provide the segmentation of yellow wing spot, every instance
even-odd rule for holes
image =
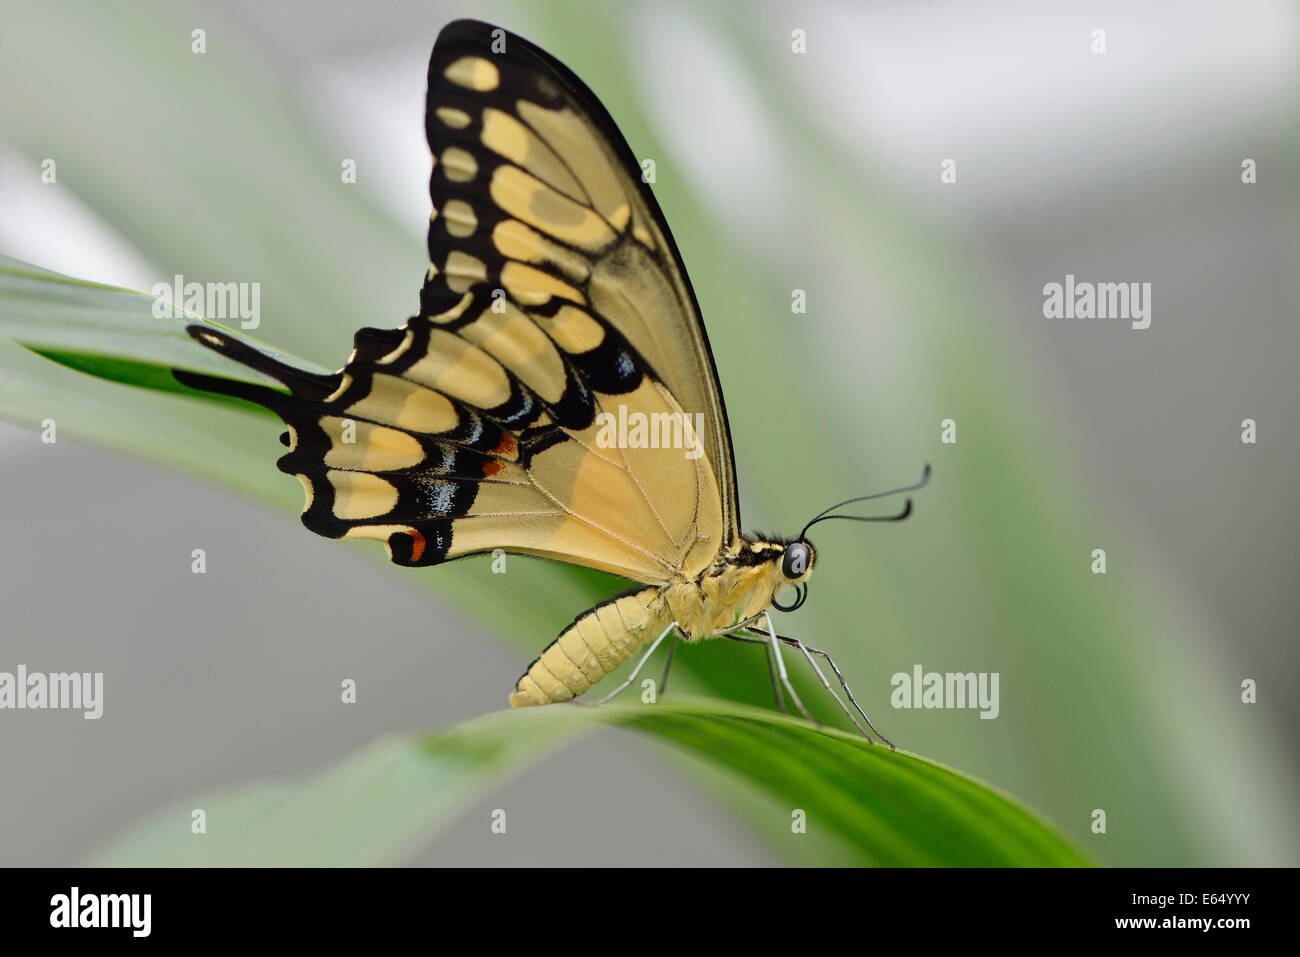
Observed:
[[[397,532],[408,533],[412,530],[406,525],[364,525],[349,529],[343,534],[343,539],[364,540],[376,540],[385,542],[391,560],[392,552],[387,541],[391,535]]]
[[[519,100],[517,109],[523,121],[538,134],[573,171],[595,210],[608,221],[613,222],[617,211],[628,203],[617,169],[608,158],[608,148],[584,119],[568,109],[552,110],[525,100]]]
[[[453,292],[464,293],[475,284],[486,280],[487,267],[481,260],[461,250],[453,250],[448,256],[445,267],[447,285]]]
[[[418,440],[405,432],[366,422],[351,421],[352,441],[345,441],[348,435],[347,419],[327,415],[320,420],[321,427],[330,438],[331,447],[324,457],[324,464],[334,469],[357,469],[369,471],[387,471],[411,467],[423,461],[425,456]]]
[[[477,218],[472,207],[465,200],[455,199],[448,201],[443,211],[449,234],[459,238],[464,238],[473,234],[477,227]]]
[[[489,307],[472,323],[460,330],[460,334],[474,342],[497,359],[505,367],[509,369],[546,402],[556,402],[562,396],[566,382],[563,360],[555,345],[529,317],[511,304],[505,313],[495,313]]]
[[[437,323],[449,323],[458,320],[473,301],[473,295],[466,292],[457,304],[443,312],[429,317],[430,321]]]
[[[589,351],[600,345],[605,335],[603,327],[584,310],[568,305],[562,305],[554,317],[538,317],[539,322],[559,345],[568,353],[577,354]]]
[[[460,423],[459,415],[447,397],[418,384],[387,374],[377,374],[372,377],[370,393],[349,407],[346,411],[352,416],[392,425],[407,431],[432,434],[450,431]]]
[[[414,340],[414,333],[408,330],[405,335],[402,342],[391,352],[377,360],[379,364],[391,364],[401,357],[410,347]]]
[[[353,520],[372,518],[391,512],[398,500],[398,490],[391,483],[380,477],[369,473],[331,470],[326,473],[335,493],[333,514],[340,519]]]
[[[458,147],[449,147],[442,153],[442,161],[445,168],[445,177],[454,182],[468,182],[476,176],[478,171],[478,164],[472,154]]]
[[[435,114],[444,125],[454,129],[463,129],[469,125],[471,118],[467,113],[459,109],[448,107],[439,107],[435,110]]]
[[[615,239],[615,234],[594,211],[568,198],[517,167],[503,164],[494,171],[490,186],[490,193],[494,201],[512,216],[566,243],[595,252],[602,249]]]
[[[517,220],[510,219],[499,222],[493,231],[493,242],[505,258],[534,263],[550,262],[576,282],[585,282],[591,273],[588,260],[565,247],[553,242]]]
[[[454,333],[436,329],[431,332],[428,353],[403,373],[405,377],[484,409],[492,409],[507,401],[510,395],[510,383],[506,372],[492,356]]]
[[[631,210],[629,204],[625,203],[616,209],[610,214],[609,221],[614,228],[620,232],[624,231],[631,218]]]
[[[444,72],[445,78],[456,85],[478,92],[486,92],[496,89],[500,80],[498,67],[490,61],[480,57],[466,56],[455,61]]]
[[[489,108],[484,111],[481,139],[486,147],[523,168],[552,187],[580,202],[586,202],[586,196],[580,185],[563,163],[537,136],[513,116],[496,109]]]
[[[314,500],[314,489],[310,479],[306,474],[297,474],[296,476],[302,485],[305,495],[305,501],[303,511],[306,512],[311,506]]]
[[[542,305],[554,297],[565,298],[582,305],[585,301],[578,290],[542,271],[515,261],[506,262],[501,272],[501,278],[513,298],[524,305]]]
[[[349,389],[353,382],[352,376],[346,372],[341,375],[341,381],[339,387],[324,400],[325,403],[333,402],[339,398]]]
[[[506,158],[522,166],[529,152],[531,134],[518,120],[499,110],[490,108],[484,109],[481,138],[484,145]]]
[[[656,243],[654,237],[643,211],[639,209],[634,214],[632,220],[632,234],[635,239],[648,249],[656,250]]]

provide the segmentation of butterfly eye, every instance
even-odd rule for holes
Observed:
[[[807,572],[810,555],[809,547],[804,542],[795,542],[786,547],[782,562],[782,572],[787,579],[798,579]]]

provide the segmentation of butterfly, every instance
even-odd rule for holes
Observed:
[[[788,676],[780,647],[798,648],[859,732],[875,731],[829,654],[777,633],[769,612],[802,606],[817,556],[807,531],[828,518],[897,522],[911,513],[911,498],[899,514],[879,517],[845,516],[843,505],[920,488],[930,473],[913,485],[839,503],[814,517],[794,540],[741,534],[732,440],[713,356],[692,287],[667,223],[629,146],[596,96],[564,65],[526,40],[485,23],[460,19],[441,30],[429,64],[426,131],[433,159],[427,269],[418,314],[399,329],[360,329],[348,364],[330,376],[298,370],[207,324],[188,327],[196,341],[276,381],[289,390],[178,370],[181,383],[258,403],[279,415],[287,426],[279,469],[300,479],[306,495],[302,523],[323,537],[381,540],[396,564],[423,567],[471,555],[500,552],[547,558],[621,575],[639,585],[579,615],[523,673],[508,699],[515,708],[576,699],[646,647],[635,669],[603,702],[625,689],[668,635],[691,642],[717,636],[766,645],[777,703],[786,711],[783,690],[811,721]],[[827,661],[854,710],[844,705],[815,658]],[[779,604],[778,593],[789,586],[795,599]]]

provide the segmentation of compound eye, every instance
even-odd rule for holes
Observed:
[[[782,563],[782,572],[787,579],[796,579],[802,577],[808,570],[810,555],[809,547],[804,542],[795,542],[787,546],[784,553]]]

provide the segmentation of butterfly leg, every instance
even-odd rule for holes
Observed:
[[[770,617],[770,613],[764,613],[764,619],[767,625],[767,634],[770,639],[770,645],[775,661],[781,684],[805,719],[816,725],[820,725],[819,721],[809,712],[802,702],[790,681],[780,650],[776,633]]]
[[[646,663],[666,636],[677,628],[677,623],[674,621],[657,637],[639,661],[629,676],[611,692],[594,702],[575,702],[580,705],[593,706],[607,703],[631,685]]]
[[[679,630],[674,636],[667,653],[658,689],[658,694],[661,695],[665,693],[670,668],[676,648],[681,639],[681,633]]]
[[[849,700],[870,729],[881,741],[889,746],[891,750],[896,750],[895,745],[887,739],[874,727],[869,718],[857,702],[843,675],[831,656],[826,652],[806,646],[796,640],[796,644],[800,646],[806,655],[818,655],[825,658],[839,681]]]
[[[870,740],[870,736],[844,704],[831,687],[824,674],[813,659],[813,655],[823,657],[828,663],[857,713],[876,736],[892,750],[896,750],[896,746],[877,730],[856,700],[845,678],[833,659],[827,652],[813,648],[794,638],[777,635],[778,640],[788,645],[799,648],[811,665],[826,689],[835,699],[857,730]],[[761,633],[754,629],[750,630],[756,633]]]
[[[729,633],[723,636],[731,640],[747,643],[758,644],[764,646],[766,658],[769,668],[775,700],[779,710],[786,714],[790,713],[785,701],[775,663],[771,653],[768,640],[764,638],[751,637],[734,633]]]
[[[779,640],[798,648],[810,664],[825,689],[833,698],[857,730],[870,742],[872,735],[859,723],[857,719],[834,690],[823,672],[813,658],[811,652],[814,650],[795,639],[790,639],[783,636],[777,636]],[[818,654],[826,656],[829,662],[829,657],[825,652],[817,651]],[[845,686],[846,693],[848,690],[846,684]],[[832,660],[831,665],[835,667]]]

